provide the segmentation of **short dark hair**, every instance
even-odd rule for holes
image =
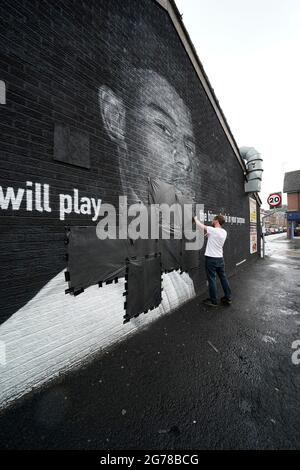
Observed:
[[[214,218],[214,220],[218,220],[218,221],[221,226],[225,223],[225,219],[223,215],[219,214],[220,215],[216,215]]]

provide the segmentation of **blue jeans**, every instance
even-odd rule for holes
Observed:
[[[213,257],[205,256],[205,264],[208,282],[209,284],[209,293],[212,303],[217,304],[217,291],[216,278],[216,274],[218,274],[224,293],[225,297],[229,300],[231,299],[231,290],[226,276],[225,269],[224,258],[217,258]]]

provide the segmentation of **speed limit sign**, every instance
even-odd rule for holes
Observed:
[[[281,206],[282,202],[282,197],[281,192],[279,193],[273,193],[269,195],[267,201],[271,209],[272,208],[273,208]]]

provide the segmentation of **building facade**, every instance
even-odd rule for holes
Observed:
[[[264,217],[263,221],[266,232],[267,233],[272,233],[286,231],[287,229],[287,217],[286,213],[285,206],[282,206],[282,208],[275,210],[274,209],[262,211]]]
[[[0,5],[1,18],[5,25],[2,32],[4,46],[0,53],[1,106],[0,189],[1,223],[1,312],[0,409],[65,371],[78,367],[102,351],[189,300],[205,287],[204,248],[189,253],[174,242],[138,243],[127,239],[123,242],[98,240],[96,231],[105,203],[118,207],[120,195],[128,197],[128,201],[147,206],[150,198],[154,202],[192,201],[204,205],[203,218],[209,224],[216,213],[225,213],[228,233],[225,254],[228,274],[257,256],[260,250],[259,223],[259,197],[255,194],[246,194],[244,188],[246,169],[226,120],[183,25],[174,3],[166,0],[64,0],[41,2],[3,0]]]
[[[300,237],[300,170],[285,173],[284,180],[284,190],[287,194],[287,201],[288,205],[287,210],[288,237],[291,240],[295,237]]]

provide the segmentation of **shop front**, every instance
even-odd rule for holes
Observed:
[[[293,239],[295,237],[300,237],[300,211],[292,211],[287,213],[288,231],[287,231],[289,239]]]

